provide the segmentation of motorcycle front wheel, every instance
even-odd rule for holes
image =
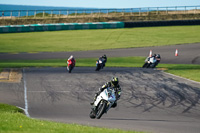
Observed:
[[[68,71],[70,74],[73,68],[72,65],[69,65],[69,69]]]
[[[143,66],[143,68],[147,68],[148,64],[149,63],[145,63]]]
[[[95,71],[99,71],[100,70],[100,66],[99,63],[96,67]]]
[[[101,102],[103,103],[100,103],[97,109],[96,114],[96,118],[99,119],[100,119],[103,114],[104,114],[106,107],[107,103],[105,102]]]

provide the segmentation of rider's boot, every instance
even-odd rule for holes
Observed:
[[[101,67],[102,70],[104,66],[102,62]]]
[[[117,107],[117,101],[115,101],[115,103],[110,107],[113,108]]]
[[[93,105],[96,100],[97,96],[101,93],[100,92],[96,92],[98,93],[95,93],[95,96],[93,102],[89,104]]]

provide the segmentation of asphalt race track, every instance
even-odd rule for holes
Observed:
[[[100,50],[88,51],[68,52],[52,52],[32,53],[22,53],[14,54],[4,53],[0,53],[0,59],[6,59],[4,60],[15,59],[67,59],[70,55],[74,55],[75,58],[89,58],[94,57],[92,58],[97,58],[102,55],[105,54],[109,57],[118,57],[137,56],[142,56],[146,57],[150,54],[149,53],[151,49],[153,53],[160,54],[162,59],[161,61],[162,63],[181,64],[200,64],[200,43],[195,43],[193,44],[187,44],[166,46],[154,47],[136,48],[118,49]],[[178,50],[178,57],[174,55],[177,48]]]
[[[69,123],[75,123],[92,126],[114,128],[118,128],[126,130],[146,131],[154,133],[199,133],[200,129],[200,84],[189,80],[170,75],[159,70],[136,68],[105,68],[97,73],[94,67],[76,67],[71,74],[67,73],[65,68],[55,68],[45,67],[43,68],[25,68],[22,70],[23,74],[23,80],[19,83],[6,83],[0,82],[0,102],[18,106],[25,109],[32,119],[33,118]],[[105,82],[109,81],[112,76],[116,76],[119,77],[121,88],[122,86],[122,95],[117,107],[108,111],[108,113],[103,115],[100,120],[89,118],[90,108],[90,103],[92,100],[95,93]]]

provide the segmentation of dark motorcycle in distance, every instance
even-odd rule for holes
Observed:
[[[96,62],[96,67],[95,71],[99,71],[99,70],[104,68],[105,66],[106,61],[107,63],[107,57],[104,53],[104,55],[99,57],[99,58]]]
[[[151,57],[147,57],[145,60],[145,64],[144,62],[143,68],[155,68],[159,63],[161,59],[160,55],[159,54]]]
[[[102,63],[104,63],[100,60],[97,60],[96,63],[96,67],[95,71],[99,71],[102,67]]]
[[[104,68],[105,66],[105,60],[104,59],[100,59],[96,61],[96,67],[95,71],[99,71],[99,70]]]

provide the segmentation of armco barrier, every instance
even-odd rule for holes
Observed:
[[[172,20],[170,21],[149,21],[133,22],[124,22],[124,24],[125,28],[140,27],[144,27],[159,26],[177,26],[181,25],[179,26],[184,25],[200,25],[200,20]]]
[[[0,33],[8,33],[25,32],[44,31],[49,31],[66,30],[74,30],[91,29],[109,29],[120,28],[124,28],[124,22],[97,22],[93,23],[67,23],[49,24],[39,24],[21,25],[16,25],[4,26],[0,26]]]

